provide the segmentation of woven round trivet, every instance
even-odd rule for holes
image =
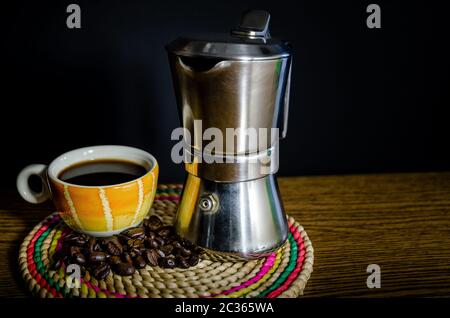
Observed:
[[[42,297],[106,297],[123,298],[146,297],[188,297],[192,298],[203,297],[269,297],[296,297],[302,294],[313,269],[313,247],[303,227],[290,216],[288,220],[290,231],[288,241],[284,246],[266,258],[244,262],[225,262],[213,261],[206,256],[194,267],[186,269],[165,269],[148,265],[143,269],[138,270],[131,276],[122,276],[111,273],[104,280],[98,281],[88,273],[76,283],[66,274],[64,267],[56,271],[51,269],[53,253],[60,248],[63,237],[71,232],[56,212],[37,225],[24,240],[21,246],[19,256],[19,264],[22,275],[32,293]],[[159,216],[167,224],[172,224],[181,190],[181,185],[160,185],[151,212]]]

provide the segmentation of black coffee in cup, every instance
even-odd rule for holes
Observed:
[[[105,186],[119,184],[131,181],[140,177],[147,173],[147,169],[136,163],[128,161],[113,159],[97,159],[99,160],[85,161],[77,163],[66,168],[58,174],[58,178],[63,181],[71,184],[85,186]]]

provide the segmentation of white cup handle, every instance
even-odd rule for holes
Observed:
[[[42,164],[33,164],[24,168],[19,174],[16,181],[16,185],[19,193],[22,197],[24,199],[29,202],[34,204],[41,203],[45,201],[50,198],[50,192],[48,186],[47,180],[46,173],[47,166]],[[41,178],[42,184],[42,191],[38,193],[32,190],[29,185],[29,179],[31,175],[35,175]]]

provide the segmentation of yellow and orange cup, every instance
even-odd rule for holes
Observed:
[[[75,230],[92,236],[103,237],[117,234],[128,228],[139,225],[148,213],[153,202],[156,192],[159,168],[156,159],[145,151],[135,148],[123,146],[109,146],[95,146],[77,149],[63,154],[51,162],[48,166],[41,164],[35,164],[25,167],[19,174],[17,178],[17,188],[22,197],[30,203],[40,203],[51,199],[62,218],[68,226]],[[59,179],[58,175],[68,167],[91,160],[104,160],[106,159],[122,160],[135,163],[144,167],[147,172],[143,175],[131,181],[119,184],[103,186],[86,186],[67,183]],[[29,185],[29,177],[36,174],[42,181],[42,191],[38,193],[32,190]]]

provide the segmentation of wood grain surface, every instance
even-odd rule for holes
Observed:
[[[315,250],[314,271],[305,291],[304,297],[331,296],[376,297],[405,296],[450,296],[450,173],[411,173],[407,174],[388,174],[279,178],[279,184],[287,213],[295,217],[306,228]],[[0,193],[0,297],[30,297],[18,272],[17,262],[18,250],[22,240],[28,232],[52,210],[50,204],[34,205],[26,203],[13,190]],[[367,271],[368,264],[378,264],[381,268],[381,289],[370,289],[366,287]]]

